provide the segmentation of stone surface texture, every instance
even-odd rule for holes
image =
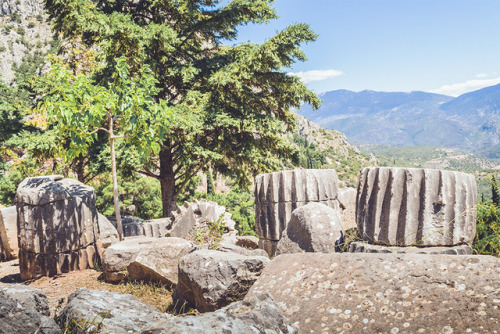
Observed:
[[[350,229],[357,228],[357,225],[355,217],[356,205],[356,201],[357,189],[350,187],[342,188],[338,189],[338,194],[339,208],[342,216],[343,226],[345,231]]]
[[[221,243],[217,249],[218,251],[235,253],[238,254],[248,256],[261,256],[268,257],[268,255],[266,251],[262,249],[256,248],[258,249],[249,249],[234,245],[233,244]]]
[[[249,249],[258,249],[259,247],[259,243],[258,245],[259,240],[257,237],[253,236],[236,236],[236,240],[235,245],[241,247]]]
[[[131,295],[101,290],[92,290],[84,288],[80,288],[69,296],[67,305],[60,314],[63,323],[69,324],[73,321],[77,323],[84,323],[88,326],[87,333],[139,333],[143,330],[153,328],[163,321],[166,321],[173,316],[161,312],[152,306],[143,303],[137,300],[137,298]],[[102,321],[100,329],[95,327]],[[85,333],[82,330],[77,333]]]
[[[145,281],[160,282],[167,284],[176,285],[178,281],[178,266],[180,258],[199,248],[190,241],[179,238],[171,237],[167,238],[159,238],[141,249],[133,261],[127,266],[128,274],[132,279]]]
[[[447,246],[467,243],[471,245],[475,236],[476,224],[476,208],[477,188],[474,175],[450,171],[445,171],[425,169],[377,167],[362,169],[359,176],[356,217],[358,228],[364,240],[385,245],[404,246],[418,245],[425,246]]]
[[[149,220],[143,220],[137,217],[129,216],[122,216],[122,224],[124,237],[144,236],[149,237],[156,237],[156,238],[168,236],[169,234],[169,230],[171,227],[172,222],[170,218],[164,218]],[[107,216],[108,220],[112,223],[115,229],[117,225],[115,216]]]
[[[185,202],[183,206],[177,208],[177,211],[173,212],[174,218],[171,231],[168,233],[172,237],[178,237],[188,240],[195,241],[197,231],[203,232],[208,230],[209,223],[217,221],[221,216],[225,223],[225,232],[223,236],[224,239],[235,239],[237,232],[235,228],[235,223],[231,218],[231,214],[227,212],[224,206],[221,206],[215,202],[203,200],[196,200],[192,202]]]
[[[335,252],[337,245],[341,243],[343,239],[343,233],[342,218],[339,211],[320,203],[313,202],[294,210],[286,229],[283,232],[282,238],[278,243],[276,253],[277,255],[281,254],[303,252],[319,252],[328,253]]]
[[[117,230],[109,220],[102,214],[98,213],[98,215],[99,237],[104,248],[106,248],[118,242],[119,242],[119,236]]]
[[[42,276],[52,276],[74,270],[93,268],[95,257],[99,258],[102,251],[102,246],[99,240],[99,235],[95,202],[95,192],[93,188],[72,179],[64,179],[58,176],[28,178],[21,182],[16,193],[17,227],[18,231],[19,261],[21,276],[23,280],[35,278]]]
[[[15,205],[10,207],[0,209],[0,242],[2,245],[6,255],[6,259],[14,259],[18,257],[19,248],[18,247],[17,213]]]
[[[270,260],[266,257],[260,256],[246,256],[233,253],[223,252],[212,250],[198,250],[187,255],[181,258],[179,265],[179,278],[174,297],[178,304],[181,305],[186,302],[188,306],[194,307],[201,312],[209,312],[223,307],[234,301],[243,299],[247,292]]]
[[[0,288],[0,333],[4,334],[23,333],[56,334],[62,333],[55,321],[49,317],[49,311],[47,298],[40,290],[22,285],[14,285],[12,286]]]
[[[349,252],[354,253],[400,253],[423,254],[436,254],[459,255],[473,255],[471,246],[467,245],[450,246],[446,247],[433,246],[427,247],[417,247],[409,246],[405,247],[401,246],[390,246],[376,245],[370,244],[363,242],[352,242],[349,247]]]
[[[157,239],[149,237],[139,236],[137,237],[129,237],[124,240],[109,247],[105,250],[102,259],[102,264],[106,282],[119,282],[128,276],[127,266],[134,261],[139,252]]]
[[[279,255],[270,262],[247,294],[246,298],[269,292],[282,310],[286,318],[302,333],[335,333],[339,332],[352,333],[492,333],[500,331],[500,259],[489,256],[470,256],[398,254],[335,253],[329,254],[304,253]]]
[[[255,199],[256,221],[256,231],[261,241],[261,247],[267,250],[271,250],[275,249],[275,242],[280,240],[282,234],[291,218],[292,211],[311,202],[318,202],[335,209],[339,209],[338,196],[338,179],[335,170],[311,170],[291,170],[258,175],[255,179]],[[270,256],[275,255],[271,251]]]
[[[269,294],[254,297],[247,300],[235,302],[217,311],[203,314],[196,316],[190,316],[176,317],[142,333],[155,334],[181,333],[200,334],[236,333],[240,334],[270,333],[280,333],[287,334],[296,333],[295,329],[287,324],[282,313]]]

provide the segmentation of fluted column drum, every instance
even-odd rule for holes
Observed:
[[[335,170],[328,169],[320,170],[312,170],[291,170],[258,175],[255,180],[256,231],[262,241],[278,241],[291,218],[292,211],[297,208],[311,202],[319,202],[335,209],[339,208],[337,197],[338,183],[338,178]],[[274,253],[267,249],[268,253]]]
[[[458,172],[427,169],[378,167],[362,169],[359,175],[356,204],[356,219],[358,228],[363,238],[368,241],[380,244],[399,246],[419,245],[424,246],[445,246],[463,244],[471,244],[475,236],[476,222],[477,185],[473,175]]]

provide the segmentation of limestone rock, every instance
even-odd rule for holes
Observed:
[[[13,259],[18,257],[19,250],[18,245],[17,214],[15,205],[10,207],[0,209],[0,243],[3,243],[3,248],[5,251],[6,259]]]
[[[318,202],[335,209],[339,208],[337,197],[338,179],[335,170],[314,170],[292,170],[258,175],[255,180],[256,231],[261,240],[277,241],[281,239],[281,236],[291,218],[292,211],[311,202]],[[273,249],[268,242],[266,248]],[[275,253],[270,253],[271,257]]]
[[[197,308],[201,312],[209,312],[223,307],[234,301],[243,299],[247,292],[259,275],[269,261],[268,257],[258,256],[246,256],[232,253],[209,250],[198,250],[187,255],[181,258],[179,265],[179,281],[176,287],[174,298],[178,301],[178,305],[182,305],[185,301],[189,306]]]
[[[259,248],[258,241],[259,243],[259,239],[257,237],[251,236],[237,236],[235,245],[241,247],[249,249],[255,249]]]
[[[297,332],[292,327],[287,324],[278,306],[269,294],[254,297],[247,300],[235,302],[227,306],[220,310],[195,316],[190,316],[176,317],[151,329],[141,332],[144,334],[166,334],[170,333],[175,334],[179,333],[202,334],[234,333],[243,334],[268,333],[278,333],[289,334]]]
[[[138,301],[137,298],[131,295],[101,290],[92,290],[84,288],[80,288],[74,292],[69,296],[67,305],[60,314],[60,318],[64,324],[69,324],[73,321],[77,323],[85,323],[88,327],[87,331],[80,329],[77,333],[97,332],[108,333],[139,333],[143,330],[153,328],[164,321],[168,321],[172,316],[162,312],[151,306]],[[102,322],[100,328],[96,325]]]
[[[21,15],[33,15],[40,14],[43,9],[43,0],[2,0],[0,3],[0,15],[9,15],[13,13],[17,13]]]
[[[390,246],[376,245],[370,244],[363,242],[352,242],[349,247],[349,252],[354,253],[399,253],[422,254],[436,254],[459,255],[472,255],[472,248],[468,245],[463,245],[443,247],[436,246],[422,247],[414,247],[410,246],[406,247]]]
[[[109,220],[103,215],[99,213],[98,214],[98,221],[99,231],[100,237],[99,237],[104,248],[106,248],[118,242],[119,242],[119,236],[117,230]]]
[[[346,231],[350,229],[357,228],[357,225],[355,217],[356,205],[356,201],[357,189],[350,187],[345,187],[347,188],[342,188],[338,190],[338,194],[339,208],[341,213],[344,230]]]
[[[173,213],[175,218],[169,235],[172,237],[178,237],[188,240],[195,241],[197,230],[202,232],[208,230],[208,225],[213,222],[217,221],[221,216],[224,221],[225,229],[224,238],[232,238],[236,236],[235,223],[231,218],[231,214],[227,212],[224,206],[220,206],[216,202],[203,200],[195,200],[190,203],[186,202],[184,206],[178,207],[177,211]]]
[[[172,222],[170,218],[164,218],[148,220],[145,221],[137,217],[129,216],[122,216],[122,224],[124,237],[144,236],[149,237],[164,237],[169,235],[169,230],[171,227]],[[116,229],[117,224],[115,216],[108,216],[109,221],[110,221]]]
[[[276,253],[277,255],[281,254],[303,252],[321,252],[326,253],[335,252],[336,246],[342,242],[343,238],[343,233],[342,220],[339,211],[322,204],[313,202],[294,210],[286,229],[281,239],[278,243]]]
[[[249,249],[234,245],[233,244],[221,243],[219,247],[217,249],[218,251],[227,252],[248,256],[261,256],[268,257],[268,255],[266,251],[262,249],[256,248],[258,249]]]
[[[137,280],[159,282],[176,285],[178,281],[178,265],[180,258],[198,248],[192,242],[179,238],[170,237],[168,238],[161,238],[154,241],[141,249],[133,261],[128,266],[127,268],[130,278]]]
[[[129,237],[124,240],[109,247],[105,250],[102,259],[102,264],[105,276],[105,280],[108,282],[119,282],[128,276],[127,268],[130,263],[134,261],[139,252],[157,239],[149,237],[140,236],[138,237]]]
[[[62,332],[53,319],[49,318],[49,314],[48,305],[46,297],[40,290],[22,285],[13,285],[15,286],[4,287],[0,288],[0,334],[27,333],[60,334]]]
[[[425,169],[379,167],[381,168],[365,168],[360,172],[357,196],[357,205],[356,218],[359,230],[365,240],[386,245],[405,246],[415,245],[424,246],[446,246],[466,243],[471,244],[475,236],[476,224],[476,208],[477,186],[473,175],[456,172]]]
[[[18,231],[19,261],[21,276],[23,280],[35,278],[42,276],[52,276],[74,270],[93,268],[95,257],[100,258],[102,248],[99,238],[95,200],[95,192],[93,188],[72,179],[64,179],[58,176],[28,178],[21,182],[16,193],[17,227]]]
[[[421,329],[425,333],[492,333],[500,328],[500,278],[499,273],[500,259],[489,256],[463,256],[411,254],[321,253],[282,254],[273,259],[266,267],[245,298],[270,293],[281,309],[287,320],[304,333],[317,332],[333,333],[348,329],[353,333],[397,332],[418,333]]]

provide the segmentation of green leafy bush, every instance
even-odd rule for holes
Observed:
[[[477,217],[476,236],[473,245],[474,251],[478,254],[487,255],[500,256],[500,208],[490,202],[479,203],[477,209]]]

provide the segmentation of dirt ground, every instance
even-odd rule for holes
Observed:
[[[19,269],[19,262],[17,259],[6,262],[0,262],[0,287],[15,284],[25,284],[42,290],[48,298],[49,305],[52,317],[59,312],[66,302],[71,293],[81,287],[92,289],[99,289],[125,293],[130,293],[135,295],[142,301],[158,308],[164,312],[167,305],[171,303],[171,291],[164,289],[156,292],[162,295],[153,297],[150,292],[155,292],[150,290],[145,294],[144,288],[123,284],[110,284],[105,282],[100,277],[102,273],[92,269],[70,272],[54,277],[43,277],[35,280],[25,281],[21,281]]]

